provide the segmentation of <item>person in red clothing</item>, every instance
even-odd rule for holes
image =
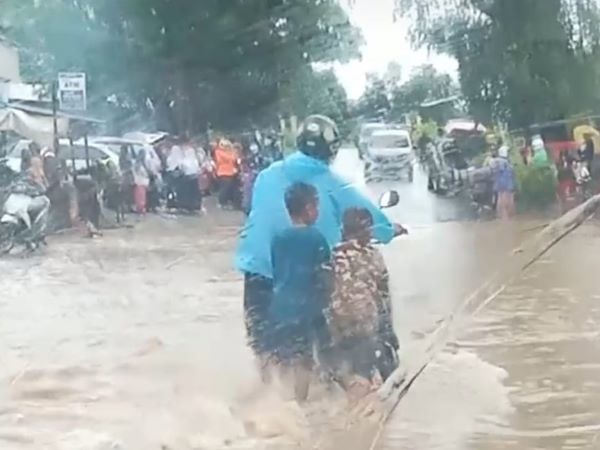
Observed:
[[[136,214],[145,214],[147,211],[147,194],[150,182],[149,173],[145,163],[145,151],[141,150],[135,158],[135,161],[133,165],[133,178],[134,182],[133,193]]]
[[[219,206],[225,208],[233,208],[235,203],[237,184],[238,184],[239,164],[239,156],[231,142],[227,140],[222,140],[215,150],[215,156],[216,174],[219,186],[219,197],[218,195]]]
[[[566,150],[562,150],[560,153],[559,159],[556,165],[557,167],[557,177],[558,185],[557,192],[562,211],[565,212],[569,210],[571,206],[569,203],[571,202],[576,190],[576,182],[573,167],[574,159]]]

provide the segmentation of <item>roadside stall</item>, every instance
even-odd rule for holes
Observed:
[[[521,129],[510,131],[513,138],[525,143],[524,153],[530,153],[530,140],[533,135],[540,135],[543,139],[550,157],[554,162],[558,162],[561,152],[566,151],[570,153],[575,152],[581,147],[584,142],[586,135],[591,135],[594,145],[596,154],[600,154],[600,120],[600,116],[596,115],[588,115],[584,116],[578,116],[567,119],[534,124],[526,129]]]
[[[0,106],[0,131],[11,132],[23,138],[8,156],[20,160],[22,149],[27,149],[31,142],[38,144],[42,149],[44,169],[48,182],[47,195],[52,203],[50,228],[54,230],[70,227],[75,223],[82,203],[89,203],[84,199],[94,197],[94,182],[91,178],[92,161],[87,137],[90,131],[103,122],[92,118],[23,103],[11,103]],[[14,171],[20,171],[20,163],[8,165]],[[80,181],[78,175],[84,175]],[[82,140],[74,144],[77,139]]]
[[[7,104],[0,106],[0,131],[7,132],[13,132],[24,138],[32,141],[43,147],[52,147],[55,135],[53,114],[51,110],[43,110],[34,107],[37,111],[32,111],[32,107],[27,107],[23,105]],[[66,136],[69,128],[69,119],[63,116],[57,117],[56,124],[59,136]]]

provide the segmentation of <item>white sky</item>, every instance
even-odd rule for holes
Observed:
[[[366,83],[366,73],[371,72],[384,73],[390,61],[397,61],[402,67],[402,75],[405,80],[413,69],[421,64],[431,63],[441,71],[455,75],[457,70],[457,63],[451,58],[443,55],[431,54],[424,50],[414,50],[411,46],[408,36],[408,25],[404,20],[393,21],[393,13],[394,0],[355,0],[353,8],[348,8],[348,0],[338,0],[347,9],[352,23],[361,29],[366,42],[362,50],[363,57],[361,61],[357,61],[336,67],[336,72],[341,82],[346,89],[350,98],[357,99],[363,93]]]

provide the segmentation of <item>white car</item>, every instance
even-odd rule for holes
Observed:
[[[365,156],[366,161],[365,168],[365,175],[368,180],[375,177],[381,176],[396,179],[405,173],[409,181],[413,182],[414,167],[413,147],[409,131],[402,129],[386,129],[374,131],[369,138],[367,142]]]
[[[169,136],[167,132],[156,132],[152,133],[142,132],[130,132],[123,135],[123,138],[151,145],[155,145]]]
[[[132,150],[134,155],[137,156],[142,149],[154,159],[159,160],[159,157],[152,145],[142,140],[116,137],[90,137],[88,141],[94,145],[105,146],[117,155],[117,167],[118,165],[118,156],[120,153],[122,146]]]
[[[379,131],[387,129],[389,125],[379,122],[372,122],[361,125],[357,138],[356,145],[359,151],[359,156],[363,159],[365,155],[366,147],[371,136],[375,131]]]
[[[65,162],[67,169],[72,170],[74,161],[76,171],[82,171],[86,169],[88,164],[87,160],[88,156],[90,165],[99,160],[104,160],[109,159],[118,166],[119,162],[118,153],[116,153],[107,145],[89,142],[87,153],[84,144],[82,140],[77,141],[71,146],[69,140],[65,139],[60,139],[59,144],[59,152],[58,157]],[[18,174],[21,170],[21,157],[23,150],[27,149],[32,141],[28,140],[20,140],[15,145],[8,153],[6,159],[8,167]]]

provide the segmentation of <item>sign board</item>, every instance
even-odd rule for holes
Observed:
[[[17,49],[7,42],[3,40],[0,34],[0,81],[9,82],[21,82],[20,73],[20,68],[19,57]]]
[[[60,109],[70,111],[85,111],[87,99],[86,96],[86,73],[59,73],[58,78],[58,92],[57,92],[60,108]]]

